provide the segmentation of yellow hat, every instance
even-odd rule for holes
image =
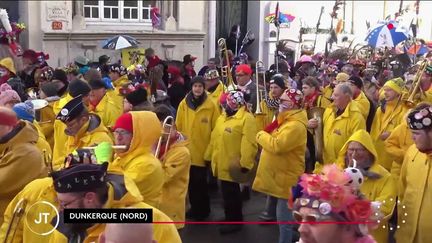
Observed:
[[[16,68],[15,70],[13,59],[9,57],[7,57],[0,60],[0,66],[3,66],[4,67],[14,74],[16,74]]]
[[[341,72],[342,73],[338,73],[336,77],[336,81],[339,83],[340,82],[347,82],[349,78],[349,75],[345,73]]]
[[[384,87],[388,87],[392,89],[399,94],[401,94],[403,90],[404,86],[404,82],[402,78],[398,77],[387,81],[384,85]]]

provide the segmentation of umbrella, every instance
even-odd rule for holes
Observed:
[[[389,47],[391,48],[395,46],[399,43],[407,39],[408,39],[408,35],[407,30],[402,27],[397,25],[399,24],[393,21],[388,22],[379,24],[378,26],[370,30],[365,40],[371,46],[375,48],[382,47]]]
[[[118,50],[123,49],[131,47],[136,47],[139,42],[134,38],[130,36],[126,35],[118,35],[116,36],[104,41],[102,49]]]
[[[280,13],[279,18],[279,23],[291,23],[295,18],[296,17],[290,14]],[[266,22],[270,23],[274,23],[275,18],[276,14],[274,13],[270,14],[265,17]]]
[[[415,55],[423,55],[429,52],[429,48],[426,45],[422,44],[415,44],[417,45],[412,45],[407,51],[408,54]]]

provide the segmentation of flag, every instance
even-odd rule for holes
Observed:
[[[151,10],[151,16],[152,24],[153,28],[158,28],[161,24],[161,16],[159,12],[159,9],[157,7],[153,7]]]

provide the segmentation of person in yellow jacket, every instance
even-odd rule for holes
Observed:
[[[205,89],[208,93],[208,97],[217,105],[217,107],[221,108],[219,103],[219,99],[223,92],[224,92],[225,88],[223,84],[220,80],[220,78],[218,70],[214,69],[209,69],[205,72],[204,76],[205,80]]]
[[[67,135],[67,139],[63,147],[62,153],[58,157],[53,159],[53,167],[55,171],[63,167],[64,163],[64,159],[66,156],[79,148],[93,146],[103,142],[114,143],[107,128],[103,125],[100,117],[94,114],[88,112],[83,103],[82,95],[78,97],[74,98],[65,105],[57,115],[56,119],[64,123],[67,126],[63,132]]]
[[[232,163],[236,163],[242,173],[248,173],[254,166],[258,147],[255,138],[257,132],[255,119],[251,113],[246,110],[245,102],[243,92],[239,91],[232,91],[223,95],[221,104],[224,110],[217,120],[216,125],[212,132],[210,143],[207,149],[204,157],[206,161],[211,161],[213,175],[221,181],[221,189],[224,202],[225,218],[228,221],[243,221],[242,206],[242,201],[239,183],[234,180],[230,173],[230,168]],[[222,225],[220,229],[220,234],[232,233],[241,230],[241,225]]]
[[[366,96],[362,90],[363,86],[363,82],[361,78],[356,76],[351,76],[347,82],[350,86],[352,90],[353,94],[353,102],[357,104],[358,108],[366,121],[369,115],[371,106],[371,103]]]
[[[406,110],[401,97],[403,88],[403,80],[400,78],[396,78],[391,80],[387,81],[383,87],[385,99],[385,103],[383,103],[379,106],[377,110],[372,124],[372,128],[370,133],[377,151],[379,160],[378,161],[384,168],[390,171],[392,166],[393,160],[392,156],[386,152],[385,147],[385,141],[390,135],[393,129],[398,125],[404,121]]]
[[[127,68],[120,64],[112,64],[111,66],[110,64],[109,76],[112,81],[113,87],[114,85],[114,90],[111,90],[107,92],[108,95],[112,98],[113,98],[114,102],[119,104],[123,104],[123,97],[121,94],[120,89],[125,85],[129,83],[129,80],[127,74]]]
[[[378,227],[374,230],[371,233],[377,243],[387,243],[388,241],[389,228],[388,221],[392,215],[396,202],[397,188],[396,183],[392,178],[390,172],[385,169],[379,162],[380,158],[374,145],[371,136],[366,132],[368,131],[362,129],[355,132],[348,140],[340,151],[337,163],[343,168],[350,167],[354,167],[354,159],[356,162],[356,166],[363,174],[364,180],[360,187],[360,191],[367,199],[380,203],[380,210],[383,216]]]
[[[125,172],[123,173],[133,180],[138,187],[140,192],[144,198],[144,202],[154,207],[158,208],[162,194],[162,190],[164,182],[164,172],[161,163],[152,153],[152,147],[156,142],[162,133],[161,125],[155,113],[148,111],[133,111],[124,114],[118,118],[113,128],[115,141],[115,145],[125,145],[127,149],[116,149],[116,154],[114,160],[110,165],[110,169],[118,168]]]
[[[154,222],[172,222],[169,217],[157,209],[143,202],[142,197],[131,179],[117,172],[113,173],[107,172],[107,162],[101,165],[91,164],[79,164],[60,171],[54,172],[52,175],[58,203],[60,210],[60,219],[63,218],[63,209],[70,208],[146,208],[152,210]],[[99,236],[105,229],[105,224],[84,224],[82,225],[66,224],[61,220],[52,235],[49,242],[69,242],[81,238],[81,242],[87,243],[96,242]],[[165,243],[177,243],[182,242],[174,224],[164,224],[154,224],[153,238],[158,242]]]
[[[91,91],[89,95],[89,111],[94,113],[98,115],[102,119],[102,123],[107,127],[112,127],[117,119],[123,112],[123,102],[121,103],[116,102],[113,97],[107,94],[107,89],[104,82],[100,79],[92,79],[87,81],[91,87]]]
[[[66,94],[53,104],[53,111],[56,115],[59,114],[63,107],[75,97],[81,96],[85,105],[88,104],[89,94],[91,90],[90,86],[84,81],[76,79],[70,82],[68,87],[68,91]],[[65,145],[68,139],[68,136],[65,132],[67,125],[59,120],[55,119],[53,127],[54,127],[54,138],[53,157],[53,161],[62,161],[67,153],[65,149]],[[63,162],[53,169],[61,169]]]
[[[36,110],[36,118],[48,143],[49,143],[51,148],[55,147],[54,146],[54,124],[56,115],[54,112],[53,107],[54,103],[60,99],[60,98],[57,94],[58,83],[52,82],[42,84],[40,92],[40,98],[48,102],[48,105],[42,108],[43,109]]]
[[[414,143],[406,152],[401,169],[398,188],[399,192],[398,217],[398,225],[401,226],[397,229],[395,237],[396,242],[407,242],[418,243],[429,242],[432,237],[432,224],[430,218],[432,211],[432,207],[430,203],[432,196],[432,170],[431,166],[432,162],[432,105],[428,103],[421,103],[414,108],[408,115],[407,121],[413,137]]]
[[[322,94],[325,99],[330,101],[328,105],[326,106],[328,106],[331,104],[332,100],[332,96],[334,89],[335,88],[337,84],[348,81],[348,80],[350,76],[347,74],[343,72],[340,72],[330,82],[329,84],[322,89]],[[334,75],[334,70],[333,73],[328,74],[330,75]],[[332,78],[331,76],[330,78]]]
[[[406,152],[410,146],[414,144],[414,142],[412,138],[412,134],[405,119],[402,123],[395,127],[391,134],[385,141],[385,149],[388,155],[392,157],[393,161],[391,169],[391,173],[394,178],[397,182],[399,179],[401,166]]]
[[[336,86],[332,96],[333,104],[329,107],[327,107],[323,115],[323,139],[324,147],[323,156],[324,164],[330,164],[335,162],[340,150],[351,135],[357,130],[366,128],[365,120],[358,107],[352,100],[352,91],[348,84],[342,83]],[[312,118],[308,122],[308,128],[313,129],[317,127],[318,123],[317,119]],[[316,164],[316,170],[320,168],[319,164]]]
[[[287,87],[286,86],[285,78],[281,75],[273,75],[271,78],[269,87],[270,91],[269,92],[269,97],[266,99],[262,99],[259,105],[262,111],[262,115],[258,114],[255,117],[257,124],[257,131],[261,131],[275,120],[278,112],[279,106],[279,99],[282,94]]]
[[[188,148],[191,155],[191,161],[189,187],[189,199],[191,207],[186,216],[196,220],[204,220],[210,213],[210,201],[208,193],[207,171],[204,154],[210,142],[211,133],[215,126],[220,113],[216,104],[209,98],[204,89],[205,83],[204,78],[200,76],[196,76],[191,81],[192,89],[180,103],[177,111],[176,120],[176,127],[179,132],[186,136],[189,141]]]
[[[47,169],[44,163],[41,153],[35,145],[38,138],[38,134],[35,128],[30,123],[23,121],[19,121],[14,111],[5,107],[0,107],[0,186],[0,225],[3,221],[3,214],[8,204],[19,191],[28,183],[33,180],[47,175]]]
[[[189,178],[189,174],[191,162],[191,158],[189,150],[187,146],[189,142],[181,133],[176,130],[174,120],[172,120],[171,127],[165,127],[164,134],[158,144],[159,148],[157,156],[161,161],[164,172],[164,183],[162,191],[162,196],[159,208],[175,222],[185,222],[186,195],[188,190]],[[162,124],[163,124],[167,117],[172,119],[171,109],[165,105],[158,105],[154,111]],[[180,229],[184,227],[184,224],[176,223],[176,228]]]
[[[301,91],[294,89],[286,89],[280,98],[279,113],[276,120],[262,131],[258,132],[256,136],[257,142],[262,148],[256,176],[252,188],[255,190],[277,198],[276,215],[277,221],[292,221],[292,213],[288,208],[287,202],[290,197],[291,192],[290,188],[297,184],[299,178],[303,173],[305,169],[306,136],[307,116],[305,111],[301,108],[303,99]],[[292,225],[282,223],[279,227],[279,242],[292,242]]]

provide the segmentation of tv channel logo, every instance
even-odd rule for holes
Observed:
[[[35,234],[43,236],[51,234],[58,226],[60,220],[59,213],[56,207],[51,203],[47,201],[42,200],[35,203],[30,206],[25,216],[25,223],[30,230]],[[51,223],[55,217],[54,225]]]

